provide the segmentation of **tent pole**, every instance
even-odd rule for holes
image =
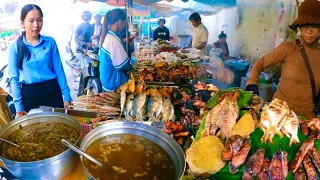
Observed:
[[[150,20],[151,16],[150,7],[148,6],[149,15],[148,22],[148,43],[150,40],[150,34],[151,36],[150,31]]]

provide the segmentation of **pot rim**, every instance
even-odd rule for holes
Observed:
[[[38,117],[43,117],[50,116],[50,117],[54,116],[59,117],[63,117],[68,120],[73,122],[78,128],[76,129],[79,134],[79,136],[76,142],[74,143],[77,144],[80,140],[81,132],[81,128],[80,124],[76,119],[71,116],[67,114],[56,112],[39,112],[41,113],[36,113],[24,116],[13,120],[1,128],[0,133],[0,137],[9,129],[12,127],[22,123],[23,122]],[[50,163],[69,155],[70,154],[75,153],[69,148],[66,149],[66,150],[61,153],[49,158],[40,160],[27,162],[13,161],[5,158],[0,155],[0,161],[3,161],[3,163],[16,164],[20,164],[24,166],[25,165],[26,166],[31,164],[35,164],[41,165]]]
[[[86,149],[96,140],[102,137],[109,136],[107,135],[102,136],[89,143],[89,141],[90,141],[100,134],[104,132],[115,128],[119,128],[121,127],[125,129],[136,129],[141,131],[145,131],[151,134],[156,136],[160,139],[169,144],[169,143],[164,140],[166,139],[173,142],[173,145],[168,145],[170,146],[177,157],[179,164],[180,165],[181,165],[178,156],[182,154],[184,156],[182,156],[184,161],[183,168],[183,172],[180,177],[177,178],[181,179],[182,178],[186,168],[186,160],[185,154],[179,144],[170,136],[159,129],[145,124],[141,122],[113,122],[99,126],[93,130],[88,133],[83,139],[80,146],[80,149],[85,152]],[[87,175],[89,174],[90,176],[94,178],[91,174],[87,169],[84,164],[82,155],[80,155],[80,158],[82,166]],[[127,134],[125,133],[115,133],[118,134]],[[167,150],[162,147],[167,153],[168,153]],[[142,135],[135,134],[134,135],[140,136]],[[131,133],[126,133],[129,134],[133,134]],[[179,166],[179,170],[180,172],[180,168]]]

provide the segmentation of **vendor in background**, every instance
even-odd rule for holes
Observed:
[[[114,9],[108,12],[104,17],[103,28],[100,43],[102,46],[100,50],[100,79],[102,86],[104,92],[110,91],[114,91],[124,83],[128,81],[128,76],[127,72],[132,69],[132,65],[130,63],[130,59],[127,54],[123,46],[122,40],[119,36],[119,34],[125,27],[126,23],[126,15],[124,11],[120,9]]]
[[[165,18],[161,17],[158,19],[158,23],[159,27],[154,30],[153,35],[153,40],[157,40],[159,39],[163,40],[170,41],[170,33],[168,28],[164,26],[166,22]]]
[[[299,8],[298,18],[294,21],[290,28],[296,31],[298,27],[301,32],[301,37],[298,38],[300,42],[296,41],[297,40],[283,43],[261,59],[256,61],[253,66],[247,84],[246,90],[252,91],[257,95],[259,92],[258,84],[260,75],[265,69],[277,64],[281,63],[281,80],[278,85],[278,89],[273,97],[287,102],[292,110],[299,116],[304,116],[308,118],[311,118],[315,116],[313,111],[315,106],[311,82],[308,69],[307,68],[300,50],[302,47],[306,52],[307,58],[310,63],[315,82],[315,95],[319,93],[320,83],[320,59],[319,61],[320,53],[320,45],[319,41],[320,33],[320,1],[316,0],[305,0]]]
[[[221,49],[220,58],[223,60],[228,60],[232,58],[229,54],[229,52],[228,45],[226,41],[227,35],[222,31],[220,35],[218,36],[219,40],[217,42],[213,43],[213,47],[211,48],[217,48]]]
[[[94,46],[100,47],[99,46],[99,42],[101,37],[102,29],[102,25],[101,21],[102,17],[99,13],[95,15],[94,18],[95,21],[94,28],[93,36],[91,36],[92,44]]]
[[[207,28],[202,24],[200,15],[196,12],[192,14],[191,14],[189,18],[193,26],[192,34],[192,38],[188,45],[184,48],[187,48],[191,46],[196,49],[201,50],[199,54],[202,55],[207,55],[207,43],[209,34]]]
[[[69,87],[68,87],[59,52],[55,41],[52,37],[40,35],[43,23],[43,13],[39,6],[33,4],[29,4],[22,7],[20,18],[22,26],[25,30],[20,37],[11,44],[8,53],[8,65],[9,69],[10,83],[12,90],[14,102],[18,117],[22,116],[32,109],[37,108],[42,105],[53,107],[65,108],[69,108],[71,100]],[[64,102],[63,99],[62,94],[64,97]]]

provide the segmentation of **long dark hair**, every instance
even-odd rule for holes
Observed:
[[[26,60],[29,60],[31,56],[31,54],[29,50],[23,41],[23,37],[27,36],[26,35],[26,31],[24,31],[23,30],[22,35],[20,35],[17,41],[18,57],[18,69],[22,70],[22,66],[24,58],[26,58]],[[40,7],[34,4],[27,4],[21,9],[20,20],[22,23],[25,19],[27,14],[34,9],[37,9],[40,13],[43,18],[43,14],[42,11]]]
[[[122,20],[126,20],[126,13],[121,9],[114,9],[106,13],[106,15],[104,17],[103,27],[100,42],[100,46],[102,46],[104,42],[105,38],[106,35],[109,29],[109,26],[115,24],[117,21]]]

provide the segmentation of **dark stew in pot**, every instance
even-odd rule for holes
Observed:
[[[20,126],[18,130],[15,131],[6,138],[4,138],[8,140],[21,146],[19,147],[14,146],[7,143],[2,143],[1,156],[7,159],[14,161],[23,162],[27,162],[41,160],[49,158],[57,155],[68,149],[61,143],[61,139],[65,139],[71,142],[71,143],[75,143],[79,137],[79,135],[75,129],[68,125],[63,123],[57,122],[42,122],[29,125],[22,127]]]
[[[116,135],[112,135],[100,138],[93,142],[86,150],[87,153],[105,165],[101,167],[84,158],[84,164],[87,169],[95,179],[99,180],[105,179],[112,180],[129,179],[133,180],[137,179],[160,180],[175,180],[175,168],[172,160],[166,151],[158,145],[152,141],[143,137],[130,134],[120,134]]]

